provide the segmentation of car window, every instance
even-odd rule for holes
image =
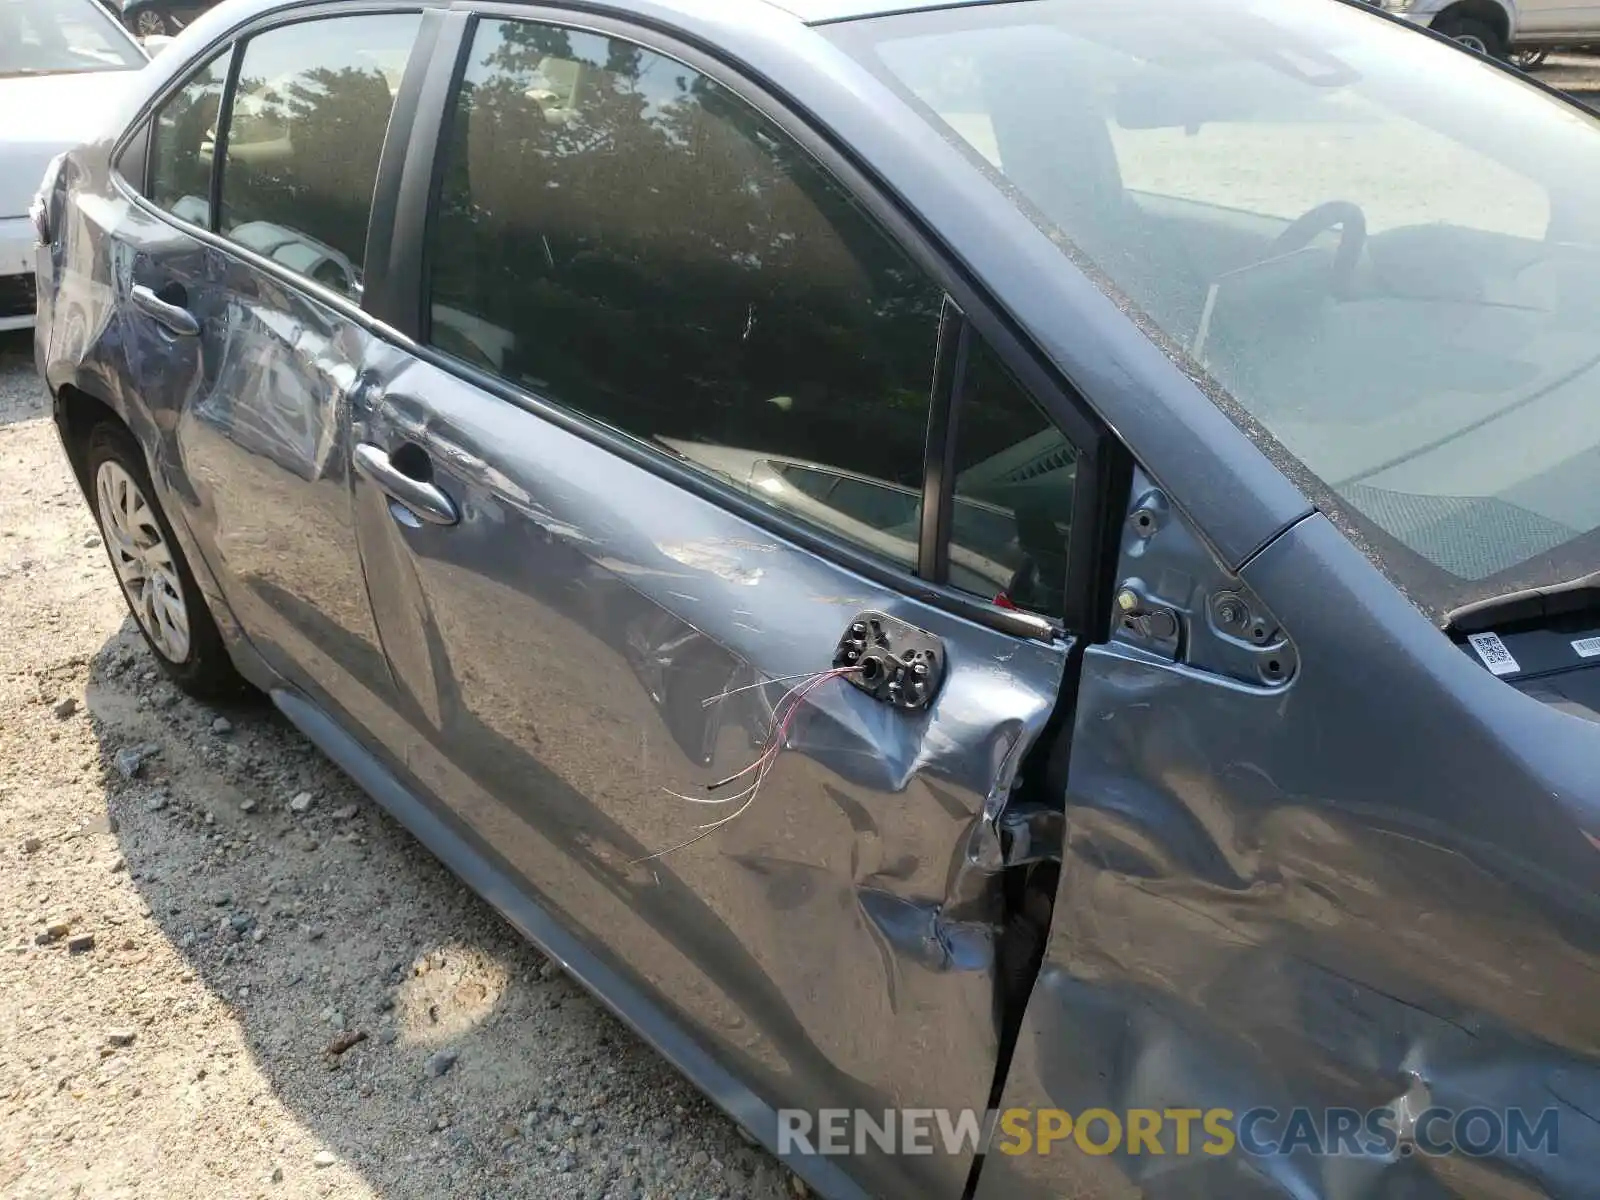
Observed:
[[[1006,605],[1055,616],[1063,612],[1078,452],[1035,403],[988,345],[974,336],[969,351],[954,428],[954,480],[949,558],[951,585]]]
[[[230,56],[226,52],[216,57],[158,109],[151,126],[149,199],[161,209],[201,227],[209,227],[209,193],[217,124]]]
[[[246,42],[230,116],[222,180],[220,232],[235,242],[344,295],[360,299],[367,228],[379,159],[392,107],[420,20],[418,13],[349,16],[303,22],[260,33]]]
[[[97,0],[0,0],[0,78],[31,75],[137,69],[147,62],[136,46],[119,30]]]
[[[476,30],[449,126],[431,245],[431,341],[435,346],[656,448],[769,504],[905,566],[916,562],[927,420],[942,293],[824,170],[772,123],[711,79],[678,62],[621,40],[524,21],[483,21]]]
[[[1593,332],[1600,314],[1600,122],[1512,75],[1350,6],[1180,0],[1040,0],[1036,3],[953,7],[832,24],[825,31],[901,94],[908,109],[959,147],[1067,256],[1114,296],[1250,435],[1288,464],[1418,602],[1438,615],[1460,604],[1591,573],[1600,532],[1600,491],[1586,485],[1600,463],[1600,433],[1592,397],[1600,372]]]

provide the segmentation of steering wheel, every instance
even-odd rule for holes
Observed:
[[[1341,229],[1340,241],[1334,258],[1330,289],[1337,298],[1345,298],[1352,294],[1356,268],[1367,240],[1367,225],[1364,211],[1353,202],[1334,200],[1317,205],[1293,221],[1272,243],[1267,258],[1274,258],[1292,253],[1308,246],[1318,235],[1336,226]]]

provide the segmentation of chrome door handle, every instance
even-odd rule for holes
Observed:
[[[171,333],[182,336],[196,336],[200,331],[200,324],[196,317],[184,307],[162,300],[150,287],[143,285],[135,285],[130,293],[133,301],[150,316]]]
[[[457,524],[460,518],[456,505],[446,493],[429,481],[416,478],[397,467],[387,452],[372,444],[361,442],[354,447],[353,458],[357,470],[402,506],[419,518],[432,524],[448,526]]]

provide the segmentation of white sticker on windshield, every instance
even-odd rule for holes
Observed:
[[[1590,637],[1571,641],[1572,649],[1581,657],[1586,658],[1600,655],[1600,637]]]
[[[1491,633],[1470,634],[1468,640],[1486,667],[1496,676],[1512,674],[1520,672],[1520,666],[1497,634]]]

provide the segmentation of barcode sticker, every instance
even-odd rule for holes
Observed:
[[[1521,667],[1497,634],[1491,633],[1470,634],[1468,640],[1486,667],[1496,676],[1518,673]]]
[[[1586,658],[1600,655],[1600,637],[1587,637],[1589,638],[1578,639],[1571,642],[1572,649],[1581,657]]]

